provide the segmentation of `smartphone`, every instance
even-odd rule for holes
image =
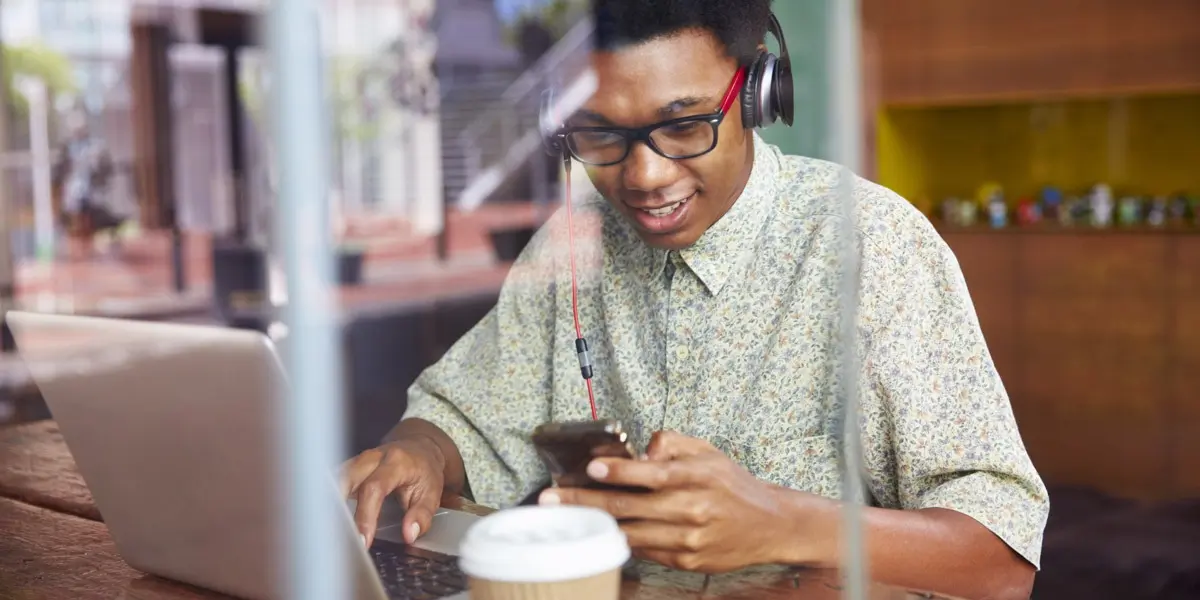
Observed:
[[[553,487],[578,487],[594,489],[632,491],[646,491],[642,488],[632,488],[624,486],[616,486],[595,481],[587,475],[586,468],[592,459],[599,457],[615,457],[633,459],[636,455],[628,436],[618,420],[605,420],[549,423],[538,426],[532,434],[532,441],[541,459],[550,473]]]

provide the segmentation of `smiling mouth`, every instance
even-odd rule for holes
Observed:
[[[664,217],[672,214],[687,204],[695,196],[694,192],[693,194],[683,199],[668,205],[651,209],[644,209],[640,208],[636,209],[655,217]]]

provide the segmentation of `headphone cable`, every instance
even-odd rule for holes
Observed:
[[[580,366],[580,370],[586,386],[592,419],[597,420],[598,414],[592,382],[594,372],[588,343],[582,332],[580,316],[578,305],[578,289],[575,254],[573,208],[573,202],[571,190],[571,159],[564,151],[564,185],[569,245],[571,281],[571,297],[573,317],[576,334],[575,347]]]

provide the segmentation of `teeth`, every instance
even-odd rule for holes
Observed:
[[[658,209],[648,210],[644,211],[656,217],[662,217],[670,215],[686,202],[688,200],[683,200]]]

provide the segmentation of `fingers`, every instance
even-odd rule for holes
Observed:
[[[424,533],[429,531],[435,514],[440,504],[439,499],[444,485],[439,477],[435,480],[423,481],[415,483],[400,493],[400,500],[405,509],[405,513],[402,522],[402,534],[406,543],[412,544]]]
[[[357,490],[357,504],[354,518],[357,529],[363,536],[368,547],[372,544],[377,527],[378,519],[385,497],[398,487],[400,482],[400,476],[394,472],[390,474],[383,469],[378,469],[363,482]]]
[[[652,460],[666,461],[684,457],[701,455],[719,451],[706,441],[669,431],[660,431],[653,434],[646,450],[647,457]]]
[[[383,452],[376,450],[369,450],[345,462],[342,467],[339,474],[339,487],[343,498],[349,498],[355,493],[362,482],[376,470]]]
[[[599,458],[592,461],[587,468],[587,474],[596,481],[615,485],[641,487],[656,490],[698,486],[704,485],[710,478],[708,464],[697,461],[680,461],[636,460]]]
[[[621,523],[621,529],[625,534],[631,548],[644,551],[669,551],[674,553],[683,552],[695,553],[702,550],[702,530],[697,528],[656,521],[648,521],[643,520]]]
[[[553,488],[545,491],[539,496],[539,505],[568,505],[593,507],[606,511],[616,519],[647,519],[658,518],[663,510],[657,506],[662,501],[649,494],[634,494],[622,492],[600,491],[577,488]]]
[[[692,505],[701,506],[702,504],[694,502],[691,494],[680,492],[634,493],[592,490],[580,488],[553,488],[543,492],[539,498],[539,505],[554,505],[559,504],[590,507],[604,510],[618,520],[648,520],[668,523],[687,524],[695,523],[699,514]]]
[[[364,478],[356,488],[352,485],[353,493],[358,497],[354,520],[368,547],[373,543],[383,503],[388,495],[396,491],[401,491],[400,499],[405,508],[416,507],[415,513],[411,517],[406,513],[404,538],[414,540],[419,532],[412,527],[414,523],[423,530],[428,530],[442,490],[442,474],[432,472],[405,450],[398,448],[390,448],[385,451],[372,472]],[[356,467],[352,466],[347,480],[353,482]]]

